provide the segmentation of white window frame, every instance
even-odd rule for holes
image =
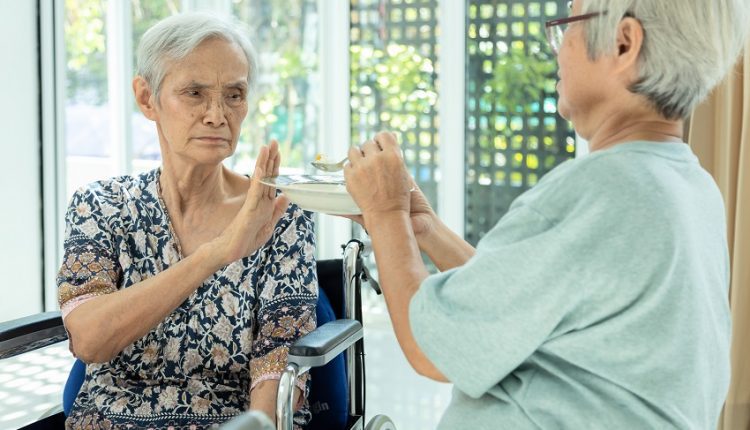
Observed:
[[[44,277],[42,283],[45,300],[45,311],[58,309],[56,279],[57,271],[62,258],[62,243],[65,226],[64,222],[66,186],[66,171],[64,137],[64,129],[65,65],[64,18],[64,2],[58,1],[53,2],[39,1],[40,25],[41,99],[42,146],[43,229],[44,233],[43,242],[44,249],[43,266]]]
[[[438,214],[447,227],[463,238],[465,233],[465,196],[466,192],[465,175],[465,122],[466,108],[465,97],[466,68],[465,63],[466,41],[466,1],[443,0],[438,2],[438,15],[440,30],[437,41],[441,56],[438,60],[439,68],[438,113],[440,117],[439,142],[439,153]],[[464,85],[451,85],[458,82],[464,83]],[[459,34],[465,37],[454,37]]]

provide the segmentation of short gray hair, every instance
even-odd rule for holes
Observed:
[[[206,12],[190,12],[171,16],[160,21],[146,31],[139,43],[136,56],[137,60],[136,73],[146,80],[157,99],[161,88],[162,82],[170,63],[183,59],[207,39],[218,38],[238,45],[244,53],[248,64],[248,73],[247,82],[249,89],[253,86],[257,71],[257,63],[255,50],[247,35],[247,31],[237,22],[227,20]]]
[[[632,16],[642,24],[645,33],[640,62],[639,79],[629,90],[647,98],[663,116],[669,119],[687,118],[697,104],[701,102],[734,64],[748,35],[750,12],[747,0],[583,0],[582,13],[608,11],[604,15],[585,23],[588,56],[593,59],[615,50],[617,25],[624,16]]]

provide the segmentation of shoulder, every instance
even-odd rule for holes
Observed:
[[[72,196],[70,201],[69,210],[83,210],[90,209],[93,213],[109,217],[119,213],[131,203],[142,198],[146,195],[156,195],[155,187],[158,176],[158,169],[136,175],[123,175],[92,182],[77,189]]]
[[[681,182],[696,188],[708,185],[699,180],[695,184],[692,177],[685,176],[685,172],[702,170],[687,147],[659,147],[663,144],[640,142],[624,144],[609,150],[603,150],[562,164],[546,175],[535,188],[518,198],[518,205],[529,204],[551,219],[578,212],[593,213],[616,213],[624,214],[661,207],[665,204],[664,196],[671,193]]]

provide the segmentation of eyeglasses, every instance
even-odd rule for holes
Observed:
[[[568,24],[575,22],[586,20],[602,15],[604,15],[608,12],[605,11],[601,12],[595,12],[579,15],[572,16],[548,21],[545,24],[545,31],[548,42],[554,54],[557,55],[562,44],[564,33]]]

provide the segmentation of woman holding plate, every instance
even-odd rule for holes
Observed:
[[[683,121],[732,66],[748,34],[750,3],[744,0],[574,0],[570,16],[547,23],[549,41],[559,63],[558,110],[589,143],[591,154],[559,165],[530,190],[516,199],[509,210],[475,248],[442,224],[419,191],[408,192],[414,184],[406,171],[396,137],[384,132],[350,152],[345,172],[347,187],[362,211],[364,224],[372,240],[381,285],[401,348],[416,371],[429,378],[454,383],[454,397],[440,424],[440,429],[706,429],[715,428],[729,385],[729,357],[728,262],[724,206],[716,185],[683,140]],[[442,273],[429,276],[419,252],[424,251]]]

